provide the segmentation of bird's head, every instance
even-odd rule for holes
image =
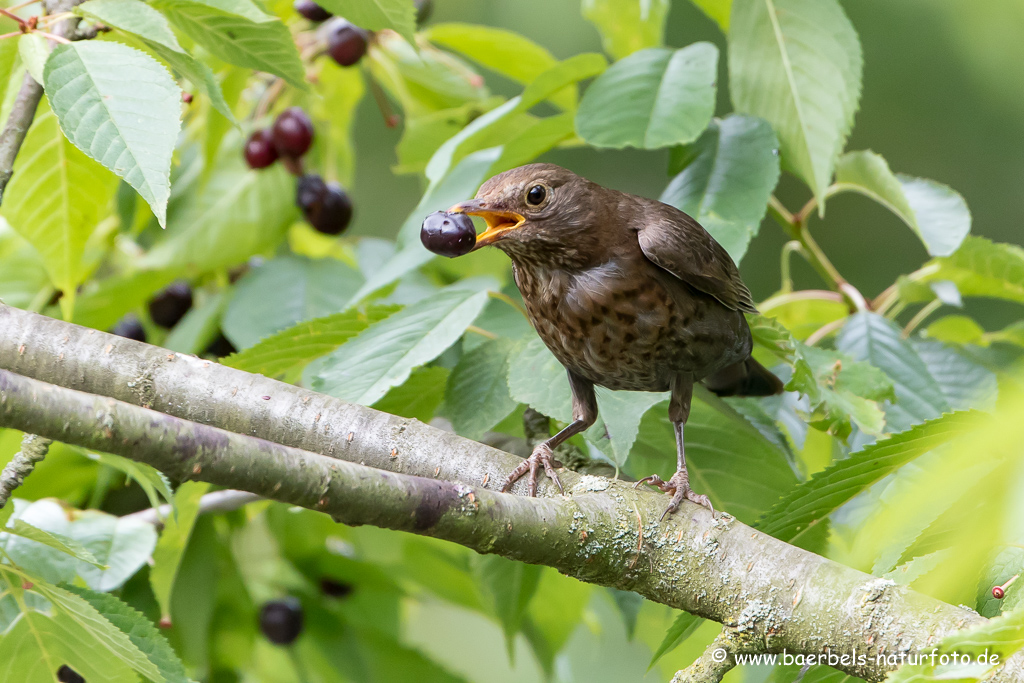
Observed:
[[[477,237],[475,249],[490,245],[498,247],[514,258],[542,261],[580,260],[583,253],[600,239],[594,230],[595,196],[602,188],[568,170],[554,164],[531,164],[509,170],[491,178],[481,186],[475,198],[451,207],[448,212],[480,216],[486,221],[487,229]]]

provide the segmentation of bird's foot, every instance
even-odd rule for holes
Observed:
[[[542,466],[547,475],[557,486],[564,496],[564,490],[556,474],[555,467],[562,465],[554,459],[551,448],[546,443],[541,443],[534,448],[533,453],[520,464],[508,477],[501,488],[501,492],[507,492],[513,485],[517,481],[529,471],[528,489],[530,497],[535,497],[537,492],[537,475]]]
[[[662,516],[662,521],[667,515],[676,511],[681,503],[685,499],[707,508],[713,513],[715,512],[708,496],[696,493],[689,487],[688,472],[684,469],[676,472],[667,483],[657,475],[652,475],[639,480],[634,487],[646,484],[657,487],[664,492],[673,494],[668,506]]]

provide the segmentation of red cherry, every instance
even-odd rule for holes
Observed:
[[[330,28],[327,40],[327,51],[338,64],[345,67],[352,66],[359,62],[366,52],[368,44],[368,35],[366,31],[350,23],[343,21],[339,21]]]
[[[1004,598],[1005,592],[1002,586],[996,586],[992,588],[992,593],[995,598],[1000,600]]]
[[[291,107],[282,112],[275,121],[272,128],[272,138],[278,153],[284,157],[298,158],[305,154],[311,146],[314,135],[314,130],[312,122],[306,113],[300,107]]]
[[[247,141],[244,148],[244,154],[247,164],[254,169],[260,169],[268,167],[278,159],[278,152],[273,142],[270,132],[267,130],[258,130],[251,135]]]

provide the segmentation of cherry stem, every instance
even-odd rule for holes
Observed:
[[[17,22],[19,26],[24,27],[28,25],[28,21],[8,10],[9,9],[0,8],[0,14],[9,18]]]
[[[23,35],[22,31],[13,32],[0,35],[0,40],[16,37]]]
[[[8,7],[7,10],[14,11],[36,3],[41,0],[25,0],[25,1]]]
[[[382,87],[369,69],[364,69],[371,93],[380,111],[385,123],[388,128],[393,128],[397,126],[400,120],[398,115],[395,112]]]
[[[278,77],[266,88],[259,101],[253,114],[253,120],[257,122],[263,118],[273,103],[281,93],[284,87],[284,80]]]
[[[793,214],[774,195],[769,198],[768,212],[783,228],[793,240],[799,243],[802,248],[799,252],[832,288],[844,296],[852,312],[870,310],[870,304],[859,291],[842,276],[810,234],[807,224],[809,217],[816,205],[815,200],[811,199],[798,213]]]
[[[40,35],[50,40],[60,43],[66,44],[70,44],[72,41],[57,35],[41,30],[36,29],[31,32]]]
[[[516,301],[508,295],[502,292],[488,291],[489,297],[503,302],[509,305],[521,313],[525,317],[529,319],[527,311]]]
[[[1005,592],[1020,576],[1020,574],[1016,574],[1010,579],[999,587]]]

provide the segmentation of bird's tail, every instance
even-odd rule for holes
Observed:
[[[782,393],[784,387],[783,382],[770,371],[750,356],[745,360],[731,365],[704,379],[703,384],[711,391],[719,396],[747,396],[751,397],[768,396]]]

